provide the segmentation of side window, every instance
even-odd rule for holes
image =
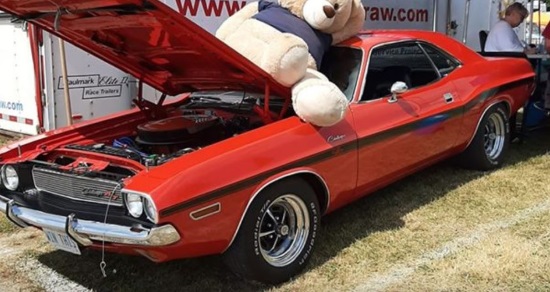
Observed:
[[[420,44],[424,49],[438,70],[441,77],[445,77],[451,72],[455,70],[460,64],[453,58],[444,53],[440,50],[430,45],[426,44]]]
[[[362,100],[371,100],[391,95],[390,89],[393,84],[398,81],[403,81],[409,88],[414,88],[425,85],[439,79],[439,75],[435,69],[432,63],[422,48],[415,42],[408,42],[404,43],[394,44],[374,48],[371,53],[367,73],[365,87],[363,93]]]

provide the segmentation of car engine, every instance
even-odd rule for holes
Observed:
[[[249,117],[242,115],[221,116],[210,110],[185,110],[181,113],[164,118],[146,122],[137,126],[136,135],[116,138],[110,143],[97,143],[85,145],[75,144],[67,145],[65,148],[117,156],[134,160],[146,166],[156,166],[206,146],[254,128]]]

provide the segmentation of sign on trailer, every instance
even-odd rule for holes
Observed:
[[[27,34],[22,28],[22,23],[12,23],[9,17],[0,17],[0,37],[2,40],[2,45],[0,45],[0,57],[2,65],[0,68],[0,129],[27,134],[36,134],[38,122],[37,109],[35,97],[35,82],[30,43]]]

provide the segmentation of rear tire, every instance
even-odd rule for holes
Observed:
[[[231,246],[224,254],[224,261],[234,273],[244,278],[271,284],[276,284],[286,281],[303,270],[309,260],[313,250],[316,234],[319,228],[320,218],[319,203],[311,186],[299,178],[289,178],[269,186],[260,192],[250,205],[235,239]]]
[[[460,154],[457,160],[463,167],[480,170],[489,170],[497,168],[501,166],[505,160],[510,142],[510,132],[508,115],[503,105],[496,105],[488,109],[482,118],[474,137],[470,144],[464,152]]]

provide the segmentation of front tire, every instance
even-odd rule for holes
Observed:
[[[277,284],[285,281],[296,275],[305,267],[312,253],[320,221],[320,214],[318,201],[311,186],[299,178],[289,178],[269,186],[260,192],[251,204],[243,220],[242,224],[234,241],[224,255],[224,260],[233,272],[244,278],[271,284]]]
[[[459,161],[465,167],[480,170],[490,170],[500,167],[504,162],[510,142],[510,133],[508,116],[503,105],[496,105],[488,109],[482,118],[474,137],[467,149],[458,157]]]

